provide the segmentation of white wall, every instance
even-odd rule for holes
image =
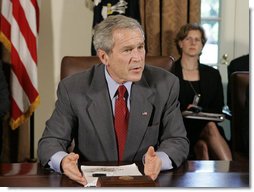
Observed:
[[[68,55],[90,55],[92,18],[93,16],[92,11],[87,8],[85,4],[85,0],[41,0],[40,17],[40,26],[38,48],[38,75],[39,91],[41,102],[35,113],[35,154],[37,157],[37,146],[39,138],[40,138],[45,127],[45,122],[50,116],[53,110],[56,97],[56,90],[60,76],[60,65],[62,57]]]

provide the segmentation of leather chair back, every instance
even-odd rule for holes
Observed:
[[[242,156],[242,154],[244,150],[243,142],[247,142],[243,139],[248,139],[248,135],[247,138],[244,137],[244,133],[249,133],[249,132],[249,127],[245,126],[249,122],[245,122],[249,120],[249,96],[248,98],[249,90],[249,72],[245,71],[237,71],[232,74],[230,78],[231,78],[232,85],[231,90],[232,96],[231,94],[232,110],[232,119],[231,128],[232,148],[233,156],[235,152],[236,153],[240,152]],[[244,129],[248,129],[248,130],[244,130]]]
[[[62,79],[68,76],[85,70],[93,66],[93,65],[101,63],[99,58],[96,56],[66,56],[62,59],[61,66],[61,79]],[[174,58],[171,56],[146,56],[146,61],[145,59],[146,64],[155,66],[160,67],[166,70],[170,71],[174,61]]]

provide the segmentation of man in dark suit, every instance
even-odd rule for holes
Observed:
[[[231,81],[231,77],[232,73],[236,72],[237,71],[249,71],[249,54],[238,57],[232,60],[228,66],[228,78],[227,95],[227,104],[231,112],[232,108],[231,103],[231,89],[232,84]]]
[[[161,170],[168,170],[180,166],[182,162],[186,160],[188,153],[189,145],[179,106],[178,98],[179,90],[179,81],[174,75],[162,69],[145,65],[144,33],[139,23],[134,19],[119,15],[114,16],[110,16],[95,27],[94,36],[94,45],[102,64],[96,65],[89,70],[64,79],[59,83],[58,92],[58,99],[56,103],[56,108],[51,117],[46,123],[46,127],[42,137],[39,142],[38,151],[38,155],[41,162],[44,166],[48,165],[55,170],[64,173],[71,179],[75,180],[81,184],[86,185],[87,181],[79,171],[77,164],[79,158],[85,161],[140,161],[144,160],[144,173],[155,180]],[[118,98],[115,97],[118,87],[122,85],[126,86],[127,92],[125,99],[129,111],[127,136],[124,149],[123,157],[119,159],[118,149],[119,151],[118,138],[114,126],[114,119],[116,115],[115,102]],[[75,146],[73,152],[68,154],[67,149],[74,138]]]
[[[231,94],[232,87],[231,76],[234,72],[241,71],[249,71],[249,54],[247,54],[236,58],[231,61],[228,67],[228,77],[227,96],[227,104],[230,111],[231,113],[232,109],[232,92]],[[249,154],[249,86],[246,90],[246,98],[245,107],[241,113],[243,114],[243,118],[241,118],[241,127],[239,127],[240,132],[238,133],[241,141],[241,150],[243,153],[244,154],[248,156]],[[233,140],[230,140],[230,144],[232,141]],[[232,127],[232,122],[230,122],[231,124]]]
[[[2,144],[3,140],[2,136],[3,130],[3,119],[5,115],[9,112],[10,103],[9,98],[9,91],[8,86],[5,75],[3,69],[2,63],[0,60],[0,156],[2,152]]]

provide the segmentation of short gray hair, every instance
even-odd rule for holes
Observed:
[[[104,50],[106,53],[110,53],[114,45],[113,34],[113,32],[117,29],[140,29],[141,33],[142,33],[144,38],[144,32],[142,27],[138,21],[132,18],[126,16],[120,15],[111,15],[101,22],[94,27],[93,43],[96,51],[100,49]]]

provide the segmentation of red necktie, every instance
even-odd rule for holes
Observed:
[[[122,85],[118,87],[118,91],[117,92],[118,98],[116,98],[115,103],[115,128],[116,136],[118,144],[118,157],[119,161],[121,161],[123,156],[126,139],[127,135],[128,123],[128,110],[124,96],[126,91],[126,87],[123,85]]]

